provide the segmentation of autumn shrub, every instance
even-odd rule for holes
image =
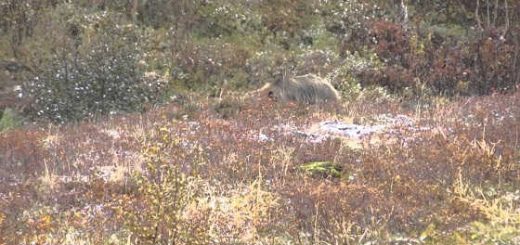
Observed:
[[[290,54],[286,52],[275,50],[265,50],[256,53],[246,61],[246,70],[248,74],[248,83],[254,85],[261,85],[268,82],[273,82],[278,74],[283,74],[292,69],[293,63],[290,59]]]
[[[23,45],[25,41],[33,36],[35,28],[40,21],[40,18],[47,9],[56,5],[56,1],[48,0],[41,1],[37,0],[7,0],[0,2],[0,14],[3,18],[0,18],[0,32],[3,36],[8,38],[12,56],[16,58],[22,58],[23,54]]]
[[[398,92],[408,87],[413,87],[415,80],[414,75],[406,62],[411,53],[409,40],[406,32],[399,24],[386,21],[377,21],[372,24],[370,32],[372,38],[370,46],[379,61],[382,65],[376,69],[370,68],[363,70],[361,74],[364,86],[370,86],[372,85],[383,86],[394,92]]]
[[[339,52],[340,56],[356,51],[361,51],[367,44],[369,37],[370,23],[378,18],[383,14],[378,4],[370,1],[357,1],[327,1],[321,4],[320,8],[320,14],[322,18],[326,29],[340,40],[339,45]]]
[[[143,109],[146,103],[153,103],[159,100],[161,89],[165,81],[154,75],[148,77],[140,63],[143,56],[143,51],[140,45],[143,39],[141,33],[132,25],[126,25],[118,21],[117,14],[83,12],[69,5],[65,5],[55,11],[59,18],[55,21],[63,23],[62,35],[67,42],[49,57],[49,63],[40,69],[39,74],[26,84],[24,89],[32,100],[30,107],[30,115],[58,122],[75,120],[124,111],[138,111]]]
[[[480,31],[463,31],[459,25],[420,25],[410,29],[405,29],[401,24],[388,21],[380,20],[373,23],[370,28],[371,41],[369,46],[384,64],[383,70],[365,70],[366,80],[373,84],[384,86],[395,92],[400,92],[411,87],[417,94],[421,86],[425,85],[436,93],[446,95],[459,95],[484,94],[514,90],[518,82],[518,56],[513,55],[520,47],[513,37],[518,35],[514,29],[510,30],[507,36],[501,36],[500,32],[493,27]]]
[[[183,171],[183,163],[177,162],[170,151],[174,148],[182,147],[182,143],[172,135],[167,128],[155,129],[155,140],[144,144],[143,152],[145,160],[144,172],[136,173],[135,178],[139,196],[132,200],[132,203],[122,210],[121,215],[126,218],[125,226],[131,233],[131,241],[141,244],[208,244],[208,233],[207,214],[198,213],[196,199],[199,194],[199,182],[196,164],[203,164],[200,162],[194,161],[190,172]],[[188,213],[189,208],[195,208],[196,213]]]
[[[332,50],[319,50],[309,49],[311,50],[306,50],[300,54],[295,56],[295,66],[293,69],[295,74],[306,74],[311,73],[316,74],[320,76],[324,76],[332,71],[336,67],[338,66],[340,60],[337,54]]]
[[[246,84],[247,79],[246,74],[243,70],[247,60],[251,55],[251,48],[241,45],[235,45],[231,42],[202,39],[203,40],[192,40],[192,42],[187,44],[181,49],[177,50],[173,60],[172,78],[181,85],[187,88],[202,91],[210,92],[210,94],[216,95],[217,90],[222,87],[224,83],[239,87]]]
[[[327,49],[305,49],[298,52],[290,52],[276,49],[258,52],[247,61],[248,80],[250,84],[256,85],[274,81],[278,77],[282,76],[301,75],[312,73],[324,77],[330,73],[339,65],[340,61],[339,57],[334,51]]]
[[[518,191],[512,192],[504,189],[507,188],[483,187],[478,187],[471,185],[465,176],[459,175],[453,185],[452,189],[454,202],[471,206],[474,210],[482,215],[482,219],[476,220],[457,230],[450,234],[442,233],[433,226],[421,234],[424,240],[435,244],[442,243],[471,244],[517,244],[520,240],[520,216],[517,211],[520,197]]]
[[[285,45],[286,50],[290,48],[291,39],[300,36],[300,31],[311,25],[317,15],[314,13],[316,5],[311,1],[294,1],[272,0],[268,0],[259,2],[256,7],[258,8],[261,15],[261,19],[262,25],[268,29],[277,44]]]

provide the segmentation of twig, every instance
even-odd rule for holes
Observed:
[[[481,21],[479,12],[480,6],[480,0],[477,0],[477,2],[475,10],[475,16],[477,23],[477,25],[480,31],[484,30],[483,29]]]
[[[509,13],[508,0],[504,0],[505,16],[505,28],[503,33],[502,35],[505,39],[505,35],[506,36],[510,26]]]
[[[489,28],[491,24],[490,15],[490,7],[489,0],[486,0],[486,10],[487,16],[486,25],[486,29],[490,29]]]

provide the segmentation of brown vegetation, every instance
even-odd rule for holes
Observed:
[[[496,235],[499,230],[518,238],[518,221],[513,214],[519,205],[514,196],[520,181],[519,155],[520,93],[511,95],[466,99],[429,108],[404,109],[398,104],[379,104],[368,101],[358,101],[346,106],[346,111],[338,115],[316,107],[305,107],[261,101],[261,105],[245,102],[239,111],[225,121],[203,103],[193,107],[172,104],[145,114],[122,116],[97,122],[38,129],[33,128],[17,129],[0,134],[0,241],[6,244],[76,244],[81,241],[97,245],[110,240],[124,242],[130,237],[132,243],[167,243],[174,233],[182,234],[175,238],[178,243],[229,244],[244,243],[299,244],[342,244],[370,242],[381,243],[403,240],[413,243],[421,240],[439,244],[472,243],[476,241],[498,241],[507,237]],[[365,118],[387,112],[410,115],[427,131],[402,131],[396,139],[374,145],[364,144],[363,149],[351,149],[339,139],[316,144],[296,135],[288,135],[276,129],[282,125],[305,126],[332,116],[340,118],[357,117]],[[330,161],[341,170],[339,176],[308,175],[300,170],[301,165],[315,161]],[[499,219],[504,212],[509,212],[508,221]],[[259,140],[259,134],[267,135],[268,140]],[[173,207],[169,200],[181,202]],[[495,223],[486,225],[489,218]]]
[[[155,0],[1,0],[0,9],[0,245],[24,244],[469,244],[520,244],[520,0],[405,1],[359,0],[340,1],[256,0]],[[281,71],[312,75],[279,78]],[[269,82],[261,89],[243,96],[247,89]],[[331,131],[311,130],[326,123]],[[385,130],[360,133],[365,128],[381,128]],[[351,139],[340,132],[355,130]]]

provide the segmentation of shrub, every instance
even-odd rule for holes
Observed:
[[[321,50],[309,49],[300,53],[290,52],[283,50],[268,50],[256,53],[256,55],[247,60],[247,69],[250,83],[256,85],[274,81],[279,75],[303,75],[311,73],[324,77],[334,69],[339,63],[339,58],[332,50]]]
[[[339,58],[337,54],[330,50],[308,50],[295,57],[295,63],[294,72],[299,75],[307,74],[312,73],[316,74],[320,76],[324,76],[338,66],[339,62]]]
[[[288,52],[268,50],[258,52],[253,56],[246,61],[246,67],[248,75],[248,79],[250,84],[257,85],[269,82],[273,82],[275,79],[275,75],[282,74],[288,70],[290,70],[293,65],[289,60],[290,56]]]
[[[487,94],[492,92],[513,90],[518,82],[518,58],[513,55],[518,48],[518,44],[514,38],[508,36],[504,37],[493,27],[483,31],[462,31],[459,25],[418,26],[414,29],[407,30],[400,24],[382,20],[371,23],[370,32],[372,40],[370,46],[378,55],[385,66],[378,71],[368,70],[365,75],[372,84],[385,86],[394,92],[401,92],[410,88],[416,88],[425,85],[432,91],[440,94],[449,95]],[[517,31],[512,28],[510,35],[515,37]],[[419,89],[416,93],[420,94]]]
[[[0,34],[4,35],[9,37],[9,42],[11,49],[12,55],[16,58],[22,55],[21,47],[26,39],[30,38],[33,34],[34,29],[38,22],[42,13],[48,7],[55,5],[55,1],[49,0],[8,0],[0,2],[0,14],[3,18],[0,18]]]
[[[191,40],[192,43],[185,45],[182,50],[177,50],[172,62],[175,66],[172,72],[172,77],[182,85],[190,89],[205,90],[214,93],[220,85],[227,81],[231,84],[238,87],[246,83],[245,75],[242,70],[251,54],[250,48],[239,44],[225,41],[207,40]]]
[[[197,27],[197,32],[203,36],[214,37],[222,37],[234,35],[248,36],[263,32],[264,28],[261,23],[261,16],[240,2],[226,1],[211,1],[201,7],[199,12],[201,19]]]
[[[58,122],[63,122],[123,111],[131,111],[142,110],[145,104],[155,102],[159,99],[160,89],[164,84],[164,80],[155,75],[145,74],[144,67],[139,64],[144,56],[140,44],[144,38],[134,26],[118,22],[117,15],[104,12],[91,14],[80,11],[65,5],[63,9],[58,9],[58,14],[65,16],[63,20],[68,44],[60,48],[50,57],[50,63],[43,68],[39,75],[25,84],[25,89],[32,100],[30,107],[30,114],[36,116]]]
[[[21,118],[16,112],[9,108],[6,108],[0,115],[0,132],[4,131],[5,130],[15,128],[20,126],[21,124]]]
[[[195,213],[191,213],[187,210],[194,205],[198,194],[198,180],[196,167],[192,168],[192,172],[188,173],[182,171],[181,163],[169,162],[173,160],[170,155],[172,148],[182,147],[165,127],[156,131],[157,140],[144,146],[145,168],[143,173],[138,173],[135,177],[140,197],[133,201],[128,209],[124,210],[123,216],[127,219],[125,225],[132,234],[131,239],[138,244],[208,244],[208,228],[205,221],[207,214],[200,216]]]
[[[353,1],[326,1],[322,4],[320,13],[324,21],[326,29],[333,34],[340,40],[339,53],[342,56],[349,52],[359,51],[363,49],[369,37],[369,23],[378,17],[382,12],[378,5],[374,4],[369,1],[363,1],[355,0]]]
[[[356,52],[353,54],[346,54],[339,65],[332,71],[328,75],[332,83],[341,94],[344,99],[355,99],[361,94],[362,86],[368,86],[370,85],[363,73],[368,70],[375,71],[381,69],[382,65],[378,58],[378,56],[374,53],[363,51],[365,52]]]

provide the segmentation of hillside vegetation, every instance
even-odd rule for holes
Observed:
[[[429,244],[520,244],[520,91],[520,0],[399,1],[359,0],[175,0],[0,0],[0,244]],[[328,80],[341,95],[341,102],[314,105],[277,100],[251,92],[281,77],[291,77],[313,73]],[[340,125],[336,130],[343,131],[346,124],[370,130],[365,136],[351,137],[318,131],[324,123]]]

